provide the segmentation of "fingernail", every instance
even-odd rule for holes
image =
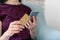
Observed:
[[[21,27],[24,29],[26,27]]]
[[[21,28],[20,31],[23,31]]]

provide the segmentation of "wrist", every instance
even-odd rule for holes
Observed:
[[[32,30],[30,30],[30,34],[32,39],[34,40],[36,36],[36,29]]]
[[[10,37],[9,34],[8,30],[2,35],[5,37]]]
[[[3,40],[9,40],[10,36],[6,35],[6,33],[4,33],[1,37],[0,39]]]

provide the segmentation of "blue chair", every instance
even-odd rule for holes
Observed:
[[[37,21],[36,31],[37,29],[36,39],[34,40],[60,40],[60,32],[47,26],[44,18],[44,12],[39,2],[37,1],[34,2],[30,1],[22,1],[22,3],[28,6],[33,10],[31,11],[39,11],[39,14],[37,18],[38,23]]]

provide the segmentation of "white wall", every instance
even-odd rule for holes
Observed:
[[[45,18],[46,22],[48,25],[49,26],[54,28],[60,30],[60,0],[45,0]]]

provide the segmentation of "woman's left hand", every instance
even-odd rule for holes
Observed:
[[[37,22],[37,20],[33,15],[32,19],[33,17],[33,22],[32,22],[29,20],[25,25],[25,27],[29,29],[29,30],[33,30],[36,26]]]

